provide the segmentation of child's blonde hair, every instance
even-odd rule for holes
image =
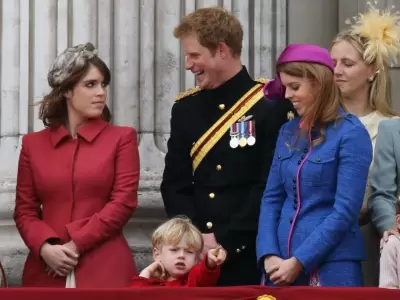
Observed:
[[[163,245],[167,244],[175,246],[179,244],[183,240],[187,245],[191,249],[196,252],[201,252],[204,244],[201,232],[191,223],[190,219],[183,217],[174,217],[161,225],[155,230],[152,236],[152,242],[153,248],[161,249]]]

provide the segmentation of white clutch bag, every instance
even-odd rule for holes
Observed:
[[[66,286],[64,287],[69,288],[76,288],[75,274],[73,270],[67,277],[66,282]]]

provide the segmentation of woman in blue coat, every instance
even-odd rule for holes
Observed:
[[[279,96],[290,99],[299,116],[282,126],[279,136],[266,188],[262,199],[257,240],[257,256],[259,263],[265,270],[264,282],[269,285],[362,286],[361,262],[365,255],[358,220],[366,186],[368,171],[372,158],[372,145],[367,131],[357,117],[343,111],[340,105],[340,95],[333,76],[333,62],[327,50],[314,45],[292,44],[283,51],[277,63],[277,78],[265,87],[266,97],[270,99]]]

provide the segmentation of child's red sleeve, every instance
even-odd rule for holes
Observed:
[[[209,269],[207,266],[207,255],[205,255],[205,256],[201,263],[200,263],[196,265],[190,270],[187,283],[187,286],[191,287],[210,286],[215,286],[219,278],[220,274],[220,266],[216,266],[215,269]]]
[[[150,286],[159,285],[159,281],[158,280],[154,280],[139,276],[134,276],[131,280],[130,285],[129,283],[128,287],[146,287]]]

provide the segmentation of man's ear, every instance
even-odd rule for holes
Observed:
[[[220,42],[218,46],[217,51],[221,58],[225,59],[226,58],[230,56],[232,56],[231,51],[228,45],[222,42]]]

